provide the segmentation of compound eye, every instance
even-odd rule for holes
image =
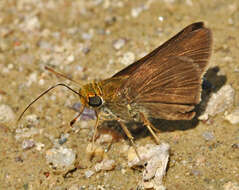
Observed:
[[[101,105],[102,105],[102,101],[101,97],[97,96],[92,96],[94,97],[89,97],[89,105],[93,107],[97,107]]]

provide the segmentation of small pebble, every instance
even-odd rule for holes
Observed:
[[[24,150],[29,149],[35,146],[35,141],[31,140],[24,140],[22,143],[22,149]]]
[[[40,79],[38,83],[39,85],[43,86],[45,84],[45,80],[44,79]]]
[[[58,140],[58,142],[60,145],[64,144],[67,140],[69,136],[69,135],[67,132],[66,134],[62,134]]]
[[[54,167],[67,167],[74,163],[76,155],[72,150],[72,149],[65,148],[60,146],[59,148],[53,148],[46,151],[46,159],[48,163],[52,163]]]
[[[102,170],[103,171],[109,171],[114,169],[116,165],[115,161],[114,160],[110,160],[106,159],[104,160],[102,160],[99,164],[98,162],[95,166],[95,171],[98,172]]]
[[[190,172],[195,176],[197,176],[201,175],[201,172],[198,170],[195,169]]]
[[[83,46],[82,51],[84,54],[88,54],[90,51],[90,47],[84,47]]]
[[[38,134],[41,134],[43,131],[43,129],[31,128],[24,128],[22,129],[16,129],[16,133],[15,137],[17,141],[18,140],[21,138],[28,138]]]
[[[92,38],[92,34],[88,33],[82,33],[82,35],[81,35],[84,40],[91,40]]]
[[[124,176],[126,173],[126,169],[122,168],[121,171],[121,172]]]
[[[118,19],[114,16],[109,16],[111,17],[106,17],[105,22],[106,25],[109,26],[116,22],[117,20]]]
[[[13,111],[11,107],[5,104],[1,104],[0,107],[0,122],[2,123],[14,121],[15,117],[15,113]]]
[[[119,60],[121,64],[128,65],[134,62],[135,60],[135,54],[132,52],[127,52],[123,54],[123,58],[122,56]]]
[[[220,90],[215,93],[212,94],[211,97],[210,97],[205,110],[203,114],[200,116],[199,117],[200,120],[207,120],[209,116],[214,116],[219,113],[223,112],[227,109],[233,105],[235,90],[230,86],[232,85],[224,85]]]
[[[136,7],[131,9],[131,15],[133,18],[137,18],[139,15],[143,10],[143,6],[139,7]]]
[[[36,150],[41,151],[45,146],[43,143],[37,142],[35,144]]]
[[[152,4],[154,0],[149,0],[145,1],[145,4],[140,5],[142,6],[135,7],[131,9],[131,15],[133,18],[137,18],[140,14],[141,12],[149,9],[151,4]]]
[[[38,76],[37,72],[35,72],[31,73],[28,77],[28,81],[27,79],[26,86],[28,87],[32,85],[32,83],[34,83],[38,81]]]
[[[225,118],[227,120],[232,124],[238,124],[239,122],[239,107],[236,108],[236,109],[231,112],[231,113],[226,115]]]
[[[202,134],[202,135],[205,140],[210,141],[214,139],[214,135],[213,132],[207,131]]]
[[[164,21],[164,17],[163,16],[159,16],[158,19],[161,23],[162,22]]]
[[[85,173],[85,177],[88,178],[92,176],[95,172],[91,170],[87,170]]]
[[[29,115],[28,114],[25,118],[26,122],[31,125],[37,125],[39,122],[39,117],[37,115],[33,114]]]
[[[70,63],[74,62],[75,58],[74,55],[71,55],[67,57],[66,60],[69,64]]]
[[[25,19],[23,23],[21,25],[20,23],[20,27],[23,31],[27,32],[31,32],[36,30],[40,28],[40,22],[37,16],[27,16],[29,17],[25,17]]]
[[[121,49],[125,44],[126,43],[126,39],[121,38],[119,39],[114,41],[113,44],[114,49],[117,50]]]

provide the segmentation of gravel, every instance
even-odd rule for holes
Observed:
[[[10,122],[14,121],[15,117],[15,114],[11,107],[5,104],[1,104],[0,107],[0,122],[3,123]]]

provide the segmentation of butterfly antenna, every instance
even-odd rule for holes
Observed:
[[[56,75],[56,76],[65,78],[66,79],[79,85],[80,84],[76,81],[67,76],[66,75],[56,71],[52,68],[47,66],[45,66],[45,69],[51,72]]]
[[[59,83],[57,84],[53,86],[52,86],[48,89],[42,93],[34,100],[26,107],[19,117],[17,121],[19,122],[24,114],[29,108],[31,105],[32,105],[43,96],[53,89],[59,86],[63,86],[70,90],[76,94],[79,94],[77,95],[82,96],[81,94],[74,90],[70,87],[65,84],[61,83]]]

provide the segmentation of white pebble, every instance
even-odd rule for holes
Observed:
[[[30,139],[31,140],[26,139],[28,140],[24,140],[22,143],[22,149],[27,150],[25,149],[29,149],[35,146],[35,142],[34,141]]]
[[[121,57],[119,61],[120,61],[121,64],[128,65],[134,62],[135,60],[135,56],[133,52],[127,52],[122,56],[124,57]]]
[[[159,16],[158,19],[161,23],[162,22],[164,21],[164,17],[163,16]]]
[[[10,106],[9,106],[5,104],[1,104],[0,107],[0,121],[1,123],[10,122],[14,120],[15,118],[15,114]]]
[[[15,137],[17,141],[18,140],[22,138],[28,138],[38,134],[42,134],[43,130],[44,129],[30,128],[24,128],[22,129],[16,129],[16,133]]]
[[[27,123],[30,124],[35,125],[39,123],[39,119],[37,115],[33,114],[29,114],[31,115],[27,115],[26,118],[25,117]]]
[[[25,22],[19,26],[23,29],[21,30],[23,30],[27,32],[36,30],[40,28],[40,22],[37,16],[33,16],[35,17],[26,18]]]
[[[41,151],[45,146],[43,143],[37,142],[35,144],[36,150]]]
[[[137,18],[144,9],[142,5],[141,7],[136,7],[131,9],[131,15],[133,18]]]
[[[88,178],[92,176],[95,172],[91,170],[87,170],[85,173],[86,178]]]
[[[95,167],[96,172],[98,172],[102,170],[105,171],[113,170],[114,169],[116,165],[114,160],[110,160],[106,159],[101,162],[96,164]]]
[[[113,42],[113,45],[114,49],[119,50],[120,49],[125,45],[126,41],[125,39],[121,38]]]
[[[46,151],[46,159],[48,163],[52,163],[54,167],[67,167],[74,163],[76,155],[75,154],[72,149],[65,148],[60,146],[59,148],[53,148]]]
[[[14,68],[13,64],[8,64],[8,69],[10,70]]]
[[[232,85],[224,85],[220,90],[215,93],[212,94],[208,101],[207,106],[204,113],[198,118],[201,120],[207,120],[209,116],[214,116],[219,113],[223,112],[227,109],[233,105],[235,90],[230,86]]]
[[[68,63],[72,63],[75,59],[74,55],[71,55],[67,57],[67,61]]]
[[[85,40],[91,40],[93,35],[90,33],[82,33],[82,38]]]
[[[147,164],[143,173],[143,177],[141,186],[145,188],[153,188],[158,190],[161,189],[165,189],[165,188],[162,184],[162,179],[166,172],[166,169],[169,157],[169,148],[170,148],[168,144],[164,143],[160,145],[156,145],[148,144],[144,146],[137,148],[137,150],[140,156],[141,160],[140,161],[137,155],[136,156],[135,149],[131,148],[128,153],[128,165],[131,167],[139,165]]]
[[[236,109],[229,114],[225,115],[225,119],[227,120],[232,124],[238,124],[239,122],[239,107],[236,108]]]
[[[44,79],[40,79],[38,83],[39,85],[43,86],[45,84],[45,80]]]
[[[29,86],[27,87],[31,86],[32,83],[37,82],[38,78],[38,76],[36,72],[34,72],[30,74],[27,81],[28,81],[26,84],[26,86]]]

